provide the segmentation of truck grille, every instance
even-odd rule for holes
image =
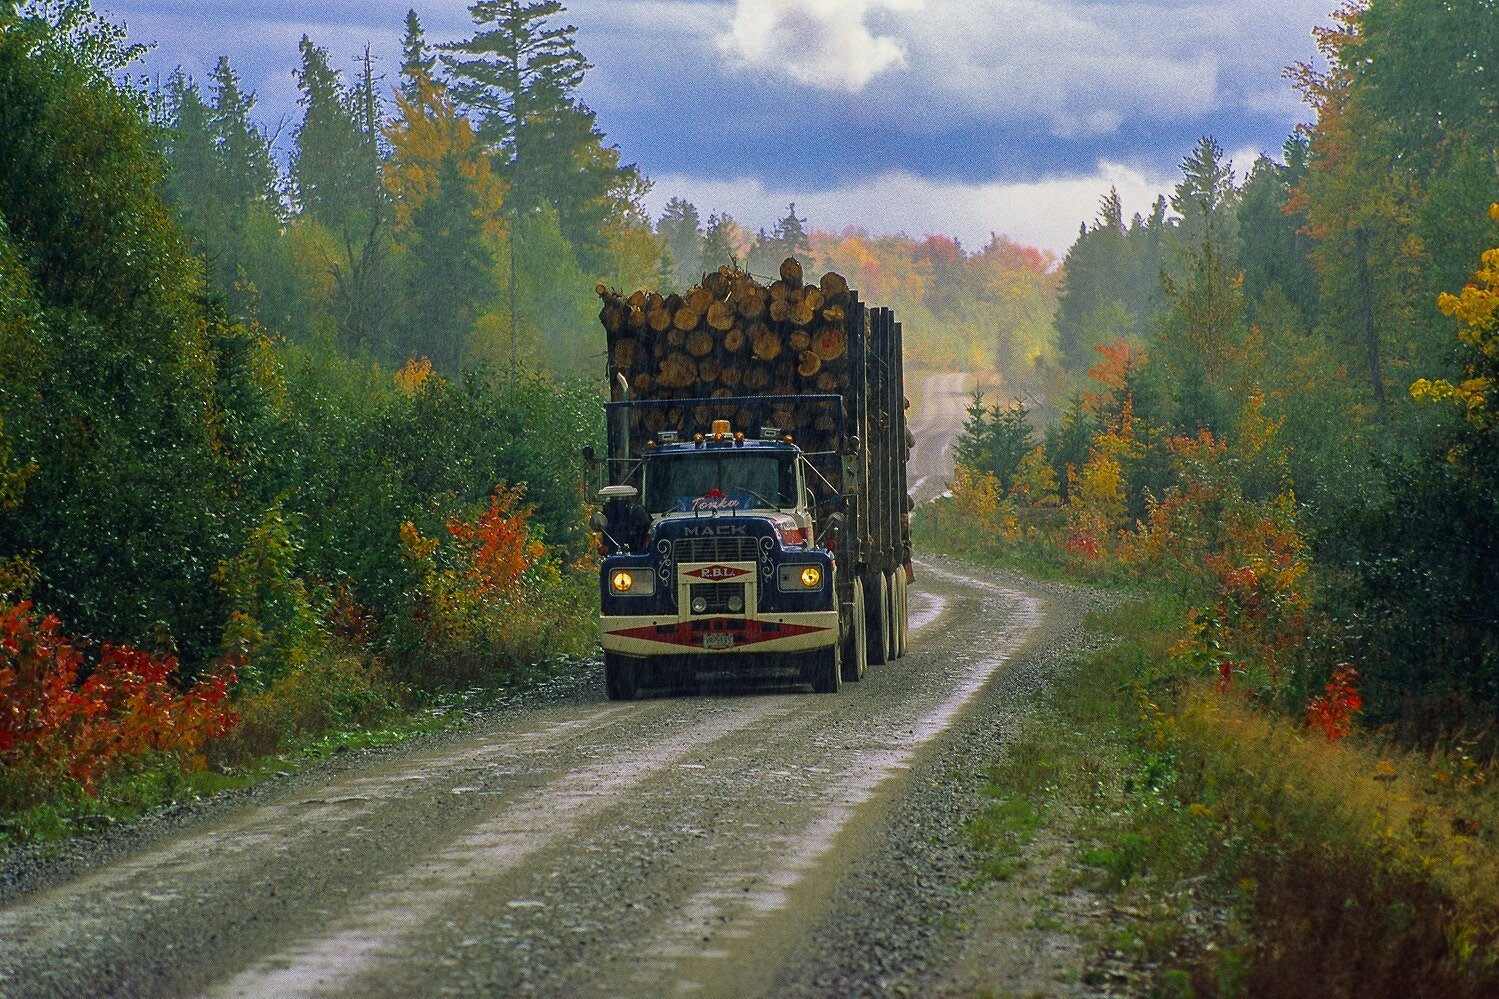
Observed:
[[[689,602],[701,597],[707,601],[706,614],[743,613],[744,607],[745,587],[743,583],[693,584],[690,587]],[[736,612],[729,609],[728,602],[731,596],[738,596],[740,600],[740,610]]]
[[[674,545],[673,558],[678,564],[689,563],[715,563],[756,561],[758,553],[758,538],[745,536],[733,537],[687,538],[676,541]]]

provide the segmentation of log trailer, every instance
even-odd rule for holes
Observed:
[[[631,700],[644,686],[692,682],[700,670],[739,675],[787,669],[817,692],[831,693],[864,676],[867,667],[904,655],[907,643],[907,585],[912,578],[906,467],[909,451],[903,379],[901,327],[889,309],[866,306],[837,273],[804,285],[800,263],[788,258],[777,281],[765,286],[743,271],[721,267],[684,295],[600,290],[608,345],[607,478],[594,524],[601,539],[601,635],[607,692],[613,700]]]

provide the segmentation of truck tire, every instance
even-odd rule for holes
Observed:
[[[909,587],[903,569],[898,569],[895,574],[898,596],[897,628],[898,642],[898,653],[902,658],[909,653]]]
[[[863,678],[867,669],[867,639],[865,603],[862,581],[856,578],[853,582],[853,597],[849,633],[843,640],[842,659],[842,676],[845,681],[855,682]]]
[[[605,651],[604,656],[606,691],[610,700],[619,701],[627,701],[635,699],[639,690],[636,661],[628,657]]]
[[[868,663],[872,665],[881,665],[891,660],[890,645],[889,581],[886,573],[876,573],[870,578],[872,592],[868,593],[865,601]]]
[[[815,693],[836,693],[840,690],[843,679],[842,642],[835,642],[827,648],[818,650],[811,654],[811,664],[803,677]]]
[[[905,627],[903,572],[898,569],[890,574],[890,603],[891,659],[898,659],[905,654],[904,643],[904,625]]]

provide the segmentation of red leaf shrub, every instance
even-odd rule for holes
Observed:
[[[1308,725],[1320,731],[1330,740],[1347,737],[1351,733],[1353,717],[1364,705],[1355,685],[1357,673],[1352,667],[1344,664],[1334,671],[1325,688],[1325,692],[1312,700],[1307,707],[1305,719]]]
[[[233,727],[239,718],[228,706],[228,689],[234,682],[233,672],[208,677],[179,692],[169,680],[178,667],[177,659],[123,646],[101,645],[97,664],[88,671],[83,646],[60,633],[60,621],[55,615],[39,616],[28,602],[0,609],[0,769],[19,779],[8,792],[30,797],[70,779],[87,793],[96,793],[98,781],[133,759],[152,753],[173,754],[183,766],[201,766],[203,744]]]

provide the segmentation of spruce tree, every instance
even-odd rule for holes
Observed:
[[[350,350],[369,351],[386,347],[393,306],[390,276],[390,212],[382,181],[383,167],[379,125],[381,114],[371,59],[366,51],[360,85],[346,92],[325,51],[304,35],[300,44],[303,64],[297,75],[304,117],[295,135],[292,174],[304,219],[322,227],[332,238],[319,244],[325,247],[323,264],[334,288],[333,316],[341,342]]]
[[[470,39],[442,46],[455,101],[476,115],[480,140],[498,156],[503,174],[510,184],[508,214],[514,219],[548,204],[556,210],[559,228],[585,265],[598,273],[607,268],[606,226],[623,215],[638,214],[638,201],[645,188],[634,166],[620,166],[618,149],[606,146],[593,112],[576,98],[576,90],[590,66],[575,45],[576,26],[550,23],[565,7],[557,0],[481,0],[469,8],[477,30]]]
[[[420,20],[415,10],[411,9],[407,12],[402,50],[401,81],[398,88],[403,98],[412,102],[421,102],[420,80],[434,80],[437,60],[427,44]]]
[[[242,91],[238,78],[226,57],[221,57],[211,77],[214,86],[212,123],[217,140],[219,196],[236,214],[241,214],[250,206],[271,203],[275,198],[278,175],[266,136],[251,119],[256,95]]]
[[[697,208],[691,203],[681,198],[672,198],[667,204],[657,225],[658,234],[664,241],[672,262],[672,275],[678,287],[687,288],[698,280],[703,271],[703,236],[701,220]]]

